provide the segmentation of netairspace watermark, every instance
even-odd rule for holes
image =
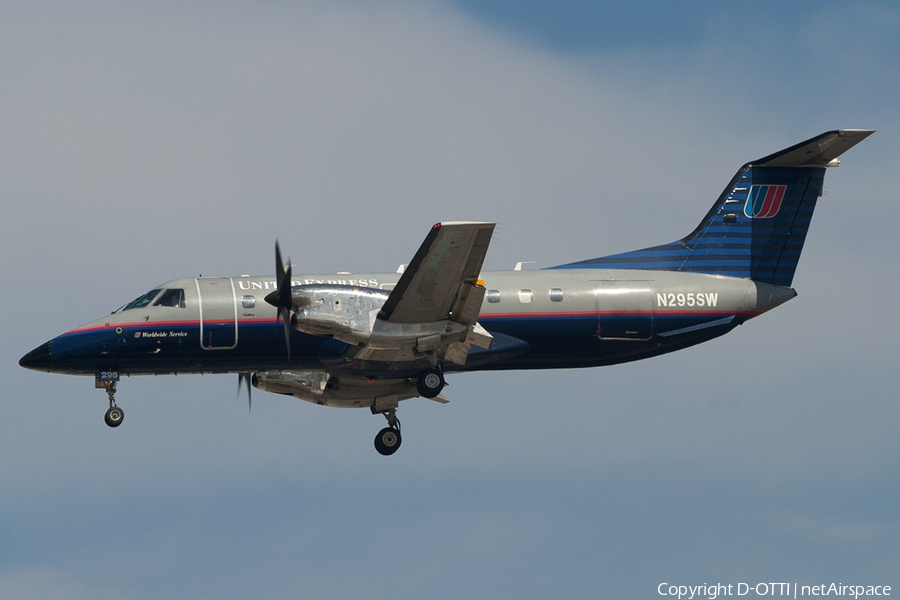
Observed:
[[[846,585],[839,583],[808,585],[786,582],[747,584],[749,583],[725,584],[678,585],[665,582],[658,585],[657,590],[660,596],[671,596],[680,600],[705,599],[712,600],[724,596],[786,596],[794,598],[809,596],[840,596],[853,598],[891,595],[891,587],[883,585]]]

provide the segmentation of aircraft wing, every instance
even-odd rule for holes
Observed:
[[[490,241],[495,224],[475,222],[448,222],[435,224],[432,228],[380,311],[378,317],[383,320],[395,323],[424,323],[448,319],[472,325],[477,321],[484,295],[484,286],[478,284],[478,278]]]

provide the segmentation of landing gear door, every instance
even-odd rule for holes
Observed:
[[[597,337],[601,339],[618,340],[648,340],[653,334],[653,310],[650,281],[601,280],[596,282],[595,290],[599,312]]]
[[[200,277],[195,279],[199,299],[200,315],[200,343],[202,348],[206,350],[226,350],[235,348],[238,340],[237,309],[236,291],[231,277]]]

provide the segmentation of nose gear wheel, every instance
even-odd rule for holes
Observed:
[[[121,408],[114,406],[109,408],[105,415],[104,419],[106,424],[110,427],[114,428],[119,426],[122,422],[124,418],[124,412]]]
[[[107,392],[109,400],[109,408],[106,412],[104,418],[106,424],[112,428],[118,427],[124,419],[124,410],[117,406],[115,401],[116,385],[116,381],[102,382]]]

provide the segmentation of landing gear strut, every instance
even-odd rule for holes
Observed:
[[[376,450],[381,454],[386,456],[391,455],[398,450],[402,442],[400,429],[401,425],[399,420],[396,416],[396,408],[392,408],[382,413],[387,420],[389,426],[381,430],[377,435],[374,442]]]
[[[106,424],[110,427],[114,428],[119,426],[122,422],[124,418],[124,412],[121,408],[117,406],[115,400],[116,382],[114,381],[103,382],[102,386],[106,389],[109,400],[109,408],[106,413],[104,419]]]

